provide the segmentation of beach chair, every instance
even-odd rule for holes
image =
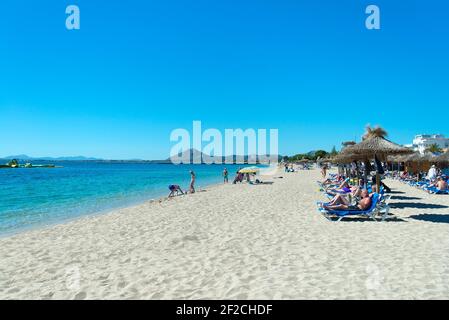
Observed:
[[[369,218],[375,221],[379,221],[376,219],[376,215],[381,215],[381,221],[383,221],[388,217],[389,211],[389,207],[387,203],[382,204],[381,200],[381,196],[375,192],[372,197],[372,202],[370,207],[366,210],[346,210],[348,211],[340,210],[327,210],[321,207],[317,209],[329,220],[332,221],[331,217],[338,217],[337,221],[341,221],[344,218],[350,216],[361,216]]]
[[[426,190],[431,194],[449,194],[449,190],[440,190],[433,186],[431,187],[429,187],[424,190]]]

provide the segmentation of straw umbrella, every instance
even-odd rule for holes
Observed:
[[[346,154],[340,153],[332,158],[332,162],[339,165],[339,168],[340,168],[344,171],[341,172],[345,173],[344,172],[345,165],[351,163],[354,156],[355,155],[350,154]],[[348,175],[348,171],[344,174]],[[343,168],[341,168],[340,165],[343,165]],[[339,173],[341,173],[340,170],[341,169],[339,169]]]
[[[257,167],[251,166],[253,167],[246,167],[242,169],[239,170],[240,173],[250,173],[255,174],[259,172],[261,170]]]
[[[354,154],[346,152],[341,152],[341,153],[335,156],[331,159],[333,163],[346,165],[351,163],[355,161],[361,161],[365,162],[365,165],[367,165],[367,160],[365,156],[364,155]],[[357,178],[359,179],[361,178],[358,173],[358,169],[357,171]],[[349,171],[348,167],[347,170],[346,175],[349,176]],[[365,182],[366,180],[366,175],[365,177]]]
[[[385,159],[389,155],[393,155],[408,154],[414,152],[411,149],[401,146],[386,139],[387,133],[384,129],[380,128],[381,127],[372,128],[368,126],[366,134],[363,137],[363,141],[353,146],[349,146],[342,151],[342,153],[346,153],[364,156],[368,160],[377,157],[380,159]],[[376,178],[377,190],[380,191],[380,178],[378,172],[376,172]]]
[[[405,158],[405,161],[409,163],[416,164],[417,166],[418,172],[423,170],[427,170],[429,167],[430,163],[434,163],[437,156],[432,153],[427,153],[423,155],[419,153],[415,153],[410,155]]]
[[[420,169],[418,165],[422,162],[423,157],[424,156],[417,152],[414,153],[409,155],[407,155],[404,157],[404,161],[409,167],[411,166],[413,170],[411,171],[415,173],[416,173],[420,171]]]
[[[437,163],[442,167],[443,166],[449,164],[449,151],[446,151],[446,152],[442,154],[439,156],[435,157],[432,161],[432,162]]]
[[[394,163],[397,163],[397,171],[399,175],[400,170],[400,166],[401,162],[404,162],[404,160],[407,155],[391,155],[387,157],[388,161],[392,163],[392,168],[394,172]]]

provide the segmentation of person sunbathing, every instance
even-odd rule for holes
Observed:
[[[440,177],[438,177],[436,182],[435,183],[430,185],[430,187],[428,191],[429,193],[440,192],[444,192],[448,191],[448,183]]]
[[[326,186],[333,185],[337,183],[341,183],[344,179],[344,177],[340,175],[337,175],[337,176],[331,179],[332,178],[328,178],[322,182],[319,183],[323,186]]]
[[[361,198],[359,202],[355,205],[352,205],[348,203],[332,204],[323,204],[322,206],[323,208],[328,210],[353,211],[357,211],[359,210],[364,211],[368,209],[371,205],[372,201],[370,196],[367,190],[366,189],[362,191],[361,192]],[[342,197],[339,201],[344,201]]]
[[[362,197],[362,191],[365,189],[358,187],[351,187],[351,192],[345,193],[337,193],[328,204],[346,204],[351,203],[351,201],[359,199]]]
[[[354,192],[360,187],[355,186],[351,186],[348,182],[348,179],[347,179],[341,183],[337,188],[333,188],[331,189],[327,188],[325,191],[326,193],[331,195],[344,194],[348,194],[352,192]]]

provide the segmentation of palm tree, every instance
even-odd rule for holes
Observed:
[[[443,151],[437,144],[433,144],[428,147],[427,147],[425,151],[427,152],[434,153],[441,153]]]
[[[367,140],[365,139],[376,137],[384,138],[389,135],[388,134],[386,131],[386,130],[379,126],[373,127],[372,127],[369,125],[367,125],[365,134],[362,136],[362,140]]]

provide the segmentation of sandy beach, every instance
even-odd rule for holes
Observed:
[[[390,211],[398,218],[387,222],[376,222],[362,219],[347,219],[340,222],[327,221],[316,209],[316,201],[325,200],[315,182],[320,176],[318,169],[293,173],[281,173],[270,179],[273,183],[262,185],[220,185],[192,195],[178,197],[171,200],[148,202],[102,215],[83,218],[75,221],[0,239],[0,298],[5,299],[319,299],[449,299],[449,196],[430,195],[396,181],[385,180],[394,191]]]

